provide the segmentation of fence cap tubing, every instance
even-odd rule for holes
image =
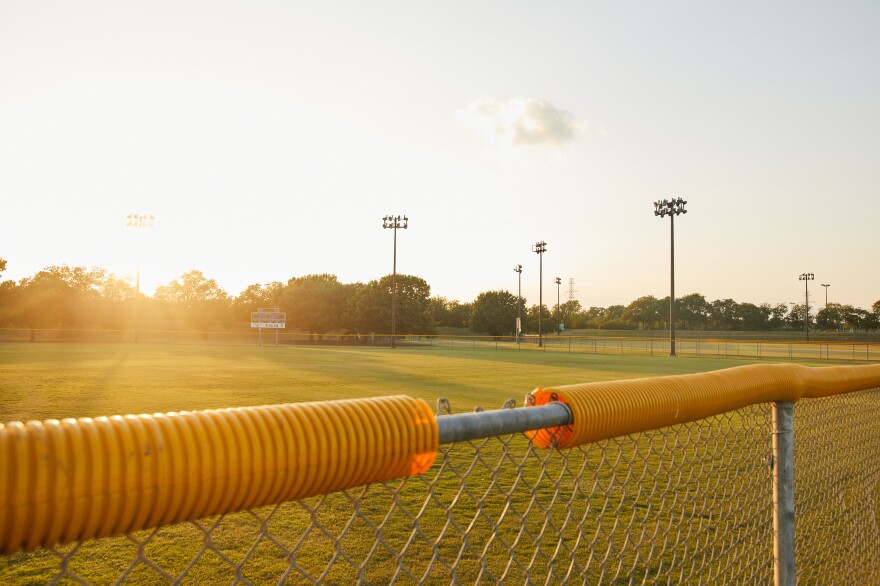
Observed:
[[[535,389],[528,404],[538,406],[558,401],[568,405],[572,413],[572,423],[566,426],[530,432],[530,437],[539,447],[572,447],[600,440],[702,419],[754,404],[778,401],[795,402],[802,398],[818,398],[854,391],[880,387],[880,365],[819,367],[811,367],[789,364],[759,364],[702,373],[572,385]]]
[[[438,449],[438,431],[435,416],[424,401],[402,396],[147,415],[0,423],[0,555],[122,533],[272,504],[422,473],[432,465]]]

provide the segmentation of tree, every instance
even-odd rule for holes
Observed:
[[[108,275],[104,269],[80,267],[71,267],[63,265],[47,267],[33,276],[21,280],[20,285],[21,293],[16,318],[23,323],[36,328],[80,326],[93,325],[96,320],[96,312],[101,300],[102,288],[113,277]]]
[[[287,313],[287,326],[310,332],[310,334],[323,334],[331,330],[344,328],[343,315],[347,304],[348,292],[346,286],[339,282],[335,275],[324,274],[291,278],[281,294],[280,305]]]
[[[868,330],[868,320],[869,312],[863,309],[854,307],[850,305],[844,305],[840,306],[843,322],[846,328],[852,331],[857,331],[860,329]]]
[[[452,327],[459,328],[468,326],[472,307],[471,303],[463,303],[453,300],[451,301],[444,297],[434,296],[429,299],[429,312],[435,326],[442,327]]]
[[[567,324],[567,328],[576,328],[579,324],[576,316],[583,310],[578,300],[570,300],[561,304],[559,311],[559,318],[562,324]]]
[[[488,334],[492,336],[515,335],[516,320],[520,313],[520,300],[509,291],[498,291],[487,291],[479,294],[473,303],[473,308],[470,323],[470,329],[475,332]]]
[[[826,307],[820,308],[816,315],[816,328],[827,331],[839,331],[844,323],[844,313],[840,304],[834,303],[829,303]]]
[[[639,298],[630,303],[625,309],[623,313],[623,319],[630,325],[638,328],[643,327],[650,329],[656,329],[663,319],[661,312],[661,302],[653,296],[648,295]],[[668,299],[667,301],[667,313],[668,311]]]
[[[380,279],[371,281],[365,285],[356,284],[352,291],[347,304],[346,321],[359,332],[390,333],[391,329],[392,275],[386,275]],[[431,334],[437,332],[429,311],[430,287],[424,279],[416,276],[397,274],[397,290],[396,332],[403,334]]]
[[[523,317],[523,332],[538,333],[539,319],[538,321],[539,309],[537,304],[525,309]],[[547,305],[543,305],[541,313],[541,334],[544,335],[557,331],[557,324],[554,316]]]
[[[627,323],[624,316],[626,308],[622,305],[612,305],[604,309],[602,319],[601,328],[612,330],[621,330],[632,329],[631,324]]]
[[[203,331],[222,324],[228,324],[229,302],[229,296],[217,283],[214,279],[208,279],[201,271],[192,270],[166,285],[158,287],[154,298],[159,303],[165,306],[167,312],[175,319],[193,326]]]
[[[280,307],[280,300],[284,287],[281,282],[275,281],[263,285],[258,283],[249,285],[232,301],[232,306],[235,318],[242,321],[249,321],[251,313],[261,308],[275,308]]]
[[[880,327],[880,317],[877,313],[871,312],[866,312],[867,314],[864,319],[864,326],[866,331],[877,331]]]
[[[605,318],[606,308],[593,306],[588,309],[583,311],[579,316],[580,327],[592,329],[600,329]]]
[[[473,308],[472,303],[463,303],[456,301],[452,301],[449,305],[449,320],[447,323],[448,327],[468,327]]]
[[[20,302],[21,290],[19,286],[12,280],[0,281],[0,326],[7,326],[14,323],[16,315],[16,310]]]
[[[792,330],[799,331],[805,331],[805,319],[807,315],[806,306],[805,304],[793,304],[786,319],[788,325]]]
[[[147,299],[143,294],[136,298],[137,293],[134,287],[123,279],[102,270],[94,275],[95,283],[98,293],[98,298],[92,300],[93,305],[92,314],[94,324],[106,328],[126,328],[132,324],[135,310],[134,302],[139,303],[138,313]]]
[[[715,300],[711,302],[709,316],[711,329],[724,331],[739,330],[739,324],[737,318],[737,310],[738,306],[737,302],[732,299],[725,299],[721,300]]]
[[[758,306],[752,303],[744,302],[737,306],[735,312],[735,317],[739,328],[744,330],[755,331],[766,329],[769,322],[771,312],[769,306]]]
[[[676,300],[676,319],[686,330],[704,330],[708,325],[711,308],[710,304],[703,295],[696,293],[691,293]]]
[[[789,309],[785,303],[779,303],[770,307],[770,321],[769,323],[770,329],[783,329],[785,325],[785,319]]]

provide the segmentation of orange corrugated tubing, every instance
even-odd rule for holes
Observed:
[[[426,402],[402,396],[164,414],[18,422],[0,426],[0,553],[5,554],[120,533],[307,497],[424,472],[435,460],[439,439],[436,419]]]
[[[816,398],[871,388],[880,387],[880,365],[823,367],[815,368],[788,364],[744,366],[704,373],[563,386],[532,391],[533,405],[542,405],[555,400],[567,403],[572,413],[572,424],[561,428],[551,428],[528,433],[539,447],[572,447],[608,438],[660,428],[679,423],[694,421],[757,403],[780,401],[796,401],[801,398]]]

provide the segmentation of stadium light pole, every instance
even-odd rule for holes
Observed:
[[[674,304],[675,300],[674,285],[674,216],[681,214],[686,214],[687,212],[684,207],[687,202],[680,197],[672,200],[659,200],[654,203],[655,209],[653,214],[662,218],[668,215],[670,218],[670,279],[671,286],[670,301],[670,315],[669,319],[670,331],[670,357],[676,357],[675,342],[675,337]]]
[[[805,285],[805,332],[807,340],[809,341],[809,306],[808,283],[810,280],[814,280],[814,273],[804,273],[799,276],[799,280],[804,281]]]
[[[827,313],[828,305],[828,287],[830,287],[830,284],[821,284],[821,286],[825,288],[825,309]]]
[[[521,285],[522,264],[517,264],[513,270],[518,273],[518,320],[516,330],[516,341],[518,345],[520,342],[520,336],[522,320],[522,308]]]
[[[555,284],[557,284],[557,298],[556,319],[556,323],[557,335],[560,335],[561,331],[559,326],[560,324],[560,294],[561,278],[556,276],[555,280]]]
[[[542,241],[538,241],[532,248],[532,251],[539,255],[539,308],[538,317],[539,335],[538,346],[543,348],[542,333],[542,312],[543,308],[542,301],[542,263],[543,253],[546,252],[546,242]]]
[[[396,299],[397,295],[396,290],[396,234],[398,229],[407,229],[408,225],[408,216],[395,216],[387,215],[383,217],[383,229],[392,229],[394,234],[393,270],[392,279],[392,309],[391,332],[391,337],[390,346],[392,349],[396,348],[395,333],[396,335]]]
[[[155,217],[151,214],[145,214],[131,213],[127,215],[128,221],[126,225],[135,228],[152,228],[155,224]],[[140,298],[140,254],[138,254],[138,264],[136,276],[136,293],[134,301],[135,305],[134,310],[134,342],[138,342],[138,329]]]
[[[153,215],[147,214],[130,213],[127,216],[128,221],[126,226],[137,228],[152,228],[155,224],[155,219]],[[139,295],[140,269],[139,262],[138,264],[136,282],[136,291]]]

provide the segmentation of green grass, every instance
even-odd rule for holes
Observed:
[[[593,583],[645,578],[648,582],[688,582],[689,554],[717,555],[709,535],[733,536],[734,559],[748,559],[765,574],[769,550],[753,547],[757,535],[761,545],[768,532],[769,479],[764,463],[771,438],[765,410],[745,415],[732,414],[652,433],[601,442],[570,452],[534,451],[521,435],[443,449],[432,469],[421,477],[279,506],[225,517],[210,533],[211,548],[199,559],[207,535],[190,523],[161,529],[144,547],[144,555],[175,577],[196,559],[185,580],[191,583],[230,582],[236,573],[221,557],[242,563],[242,573],[255,583],[276,582],[289,565],[285,554],[264,538],[264,527],[286,548],[297,546],[296,562],[317,577],[338,550],[356,560],[365,559],[376,543],[373,527],[382,525],[382,540],[404,554],[414,576],[448,584],[450,575],[443,563],[454,563],[461,582],[502,578],[522,584],[529,566],[534,580],[564,574],[567,565],[548,558],[559,542],[595,558],[586,579]],[[746,364],[747,360],[474,349],[358,348],[24,343],[0,345],[0,417],[2,421],[144,413],[404,394],[435,403],[438,397],[448,397],[455,412],[497,408],[511,396],[521,405],[524,395],[535,387],[704,371]],[[85,542],[71,558],[70,571],[91,582],[114,582],[137,556],[137,546],[126,537]],[[45,583],[57,573],[60,560],[49,551],[0,558],[0,583]],[[395,558],[380,545],[362,572],[370,583],[386,583],[394,579]],[[328,573],[326,583],[349,583],[358,578],[356,568],[337,560]],[[130,583],[154,583],[161,577],[143,563],[127,578]],[[745,494],[762,502],[746,517],[735,508]],[[701,576],[745,576],[712,562]],[[577,543],[566,528],[579,523],[591,543]],[[146,540],[151,532],[139,532],[134,539]],[[207,519],[199,525],[211,528],[216,519]],[[325,527],[338,541],[316,527]]]
[[[521,405],[525,394],[535,388],[593,381],[706,371],[749,363],[741,360],[654,357],[503,350],[437,349],[342,348],[326,347],[259,347],[251,346],[13,343],[0,345],[0,421],[145,413],[343,399],[399,394],[421,398],[434,405],[438,397],[448,397],[455,411],[471,411],[474,407],[497,408],[511,396]]]

